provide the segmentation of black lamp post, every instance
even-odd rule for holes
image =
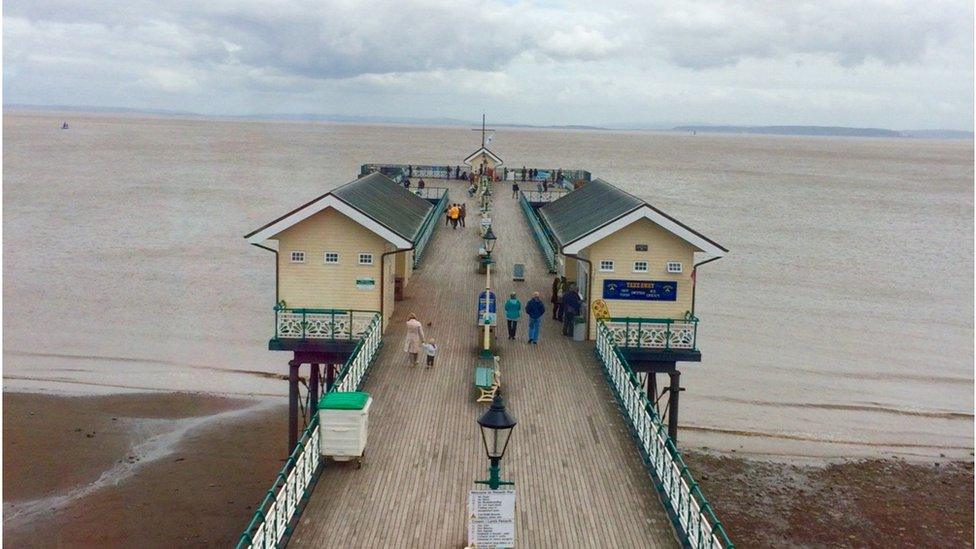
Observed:
[[[494,248],[497,238],[492,229],[490,225],[483,237],[483,244],[487,254],[487,262],[491,264],[491,254]]]
[[[514,482],[500,480],[500,461],[504,455],[513,429],[518,421],[506,411],[502,398],[499,394],[496,394],[489,409],[477,420],[480,427],[487,456],[490,460],[489,477],[488,481],[476,481],[476,483],[488,485],[490,489],[495,490],[504,485],[514,485]]]

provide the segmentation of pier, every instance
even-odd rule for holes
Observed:
[[[479,191],[491,188],[490,198],[469,195],[469,185],[447,166],[365,165],[358,179],[321,196],[246,236],[250,243],[275,252],[278,278],[271,350],[294,352],[289,368],[291,455],[239,540],[238,547],[381,547],[468,547],[468,495],[485,472],[487,460],[476,420],[485,410],[485,383],[519,419],[501,467],[517,494],[513,531],[518,546],[629,547],[733,547],[728,537],[677,450],[679,362],[699,362],[694,291],[694,251],[716,259],[727,250],[641,200],[579,170],[574,184],[550,169],[553,184],[542,190],[524,188],[513,196],[512,181],[523,177],[518,170],[499,169],[502,160],[488,150],[483,147],[465,161],[481,156]],[[368,444],[354,462],[334,462],[320,455],[318,395],[359,390],[371,395]],[[537,291],[546,306],[538,345],[527,343],[527,318],[523,312],[515,341],[502,336],[502,302],[514,292],[524,304]],[[576,337],[563,336],[563,323],[552,318],[553,273],[562,274],[567,294],[577,285],[584,295],[578,323],[569,312],[566,325]],[[439,344],[434,367],[412,366],[404,345],[410,316],[418,317],[426,336]],[[488,339],[476,304],[487,284],[498,299],[498,324]],[[445,226],[445,204],[467,203],[466,227]],[[480,229],[479,203],[487,203],[496,245],[489,247]],[[475,365],[485,360],[496,363],[494,375],[477,377]],[[667,374],[672,382],[658,394],[657,373]],[[635,316],[612,317],[605,297],[614,309]],[[428,186],[416,188],[424,175]],[[299,374],[308,363],[308,378]]]

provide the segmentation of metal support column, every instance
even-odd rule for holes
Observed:
[[[319,396],[320,365],[315,363],[310,364],[309,391],[310,396],[309,407],[309,422],[314,418],[317,411]]]
[[[658,395],[657,392],[656,373],[652,371],[647,373],[647,395],[648,399],[655,408],[656,411],[657,405],[656,400]]]
[[[669,395],[668,414],[668,434],[672,441],[677,445],[678,439],[678,411],[680,387],[680,371],[675,370],[669,373],[670,379]]]
[[[329,364],[326,367],[325,388],[325,392],[328,393],[332,388],[334,384],[336,370],[341,367],[341,365]]]
[[[299,370],[301,363],[295,360],[289,361],[289,410],[288,449],[286,455],[290,455],[297,444],[298,438],[298,401],[299,397],[298,390]]]

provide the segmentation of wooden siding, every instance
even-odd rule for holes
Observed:
[[[484,275],[476,274],[477,214],[471,211],[467,229],[439,228],[421,267],[416,271],[406,300],[399,303],[378,358],[364,387],[374,397],[364,466],[358,470],[348,464],[327,463],[289,544],[293,547],[462,548],[466,540],[466,504],[468,491],[480,487],[472,481],[487,478],[487,463],[476,421],[487,405],[475,403],[473,379],[479,335],[476,323],[476,298],[484,283]],[[595,357],[592,344],[561,337],[559,324],[552,319],[548,297],[552,281],[515,201],[498,191],[493,216],[498,239],[492,281],[501,301],[514,290],[525,303],[538,290],[547,308],[539,345],[526,343],[527,319],[518,324],[518,341],[506,340],[504,321],[499,321],[498,351],[501,357],[502,387],[507,406],[519,421],[502,465],[502,478],[515,481],[518,547],[656,548],[677,546],[671,527]],[[401,347],[408,313],[417,313],[429,338],[436,338],[439,348],[435,369],[411,368]],[[513,263],[526,264],[526,282],[511,281]],[[463,193],[461,185],[451,181],[451,193]]]

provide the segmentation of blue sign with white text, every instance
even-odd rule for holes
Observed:
[[[484,290],[479,294],[477,311],[478,317],[478,324],[483,325],[487,316],[488,324],[495,326],[496,321],[495,319],[496,309],[496,301],[494,292]]]
[[[603,299],[633,300],[675,301],[677,294],[677,281],[648,281],[626,280],[605,280],[603,286]]]

